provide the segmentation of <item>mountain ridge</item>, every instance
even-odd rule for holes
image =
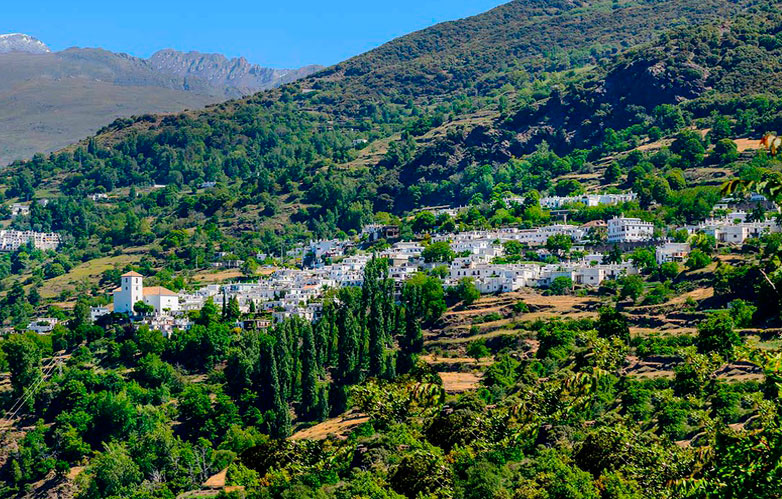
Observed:
[[[297,69],[273,69],[250,63],[243,59],[230,59],[218,54],[185,53],[169,50],[160,51],[148,59],[98,48],[72,47],[56,52],[35,48],[44,43],[20,34],[24,38],[5,36],[16,49],[0,50],[0,124],[0,164],[29,157],[36,152],[47,153],[61,148],[97,131],[100,127],[118,118],[157,112],[165,113],[200,108],[206,105],[243,96],[289,82],[318,70],[320,66],[309,66]],[[19,40],[27,43],[28,38],[35,41],[23,46]],[[87,87],[94,96],[83,93]]]
[[[0,34],[0,54],[11,52],[22,52],[34,54],[47,53],[51,52],[50,48],[41,41],[36,38],[26,34],[20,33],[9,33],[7,34]]]

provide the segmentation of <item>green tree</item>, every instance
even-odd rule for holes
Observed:
[[[614,308],[610,307],[604,307],[600,309],[596,327],[599,337],[608,338],[617,337],[626,343],[630,343],[630,334],[629,323],[626,316]]]
[[[754,316],[757,310],[757,306],[753,305],[745,300],[737,299],[729,303],[728,308],[736,326],[744,328],[752,326]]]
[[[422,211],[416,215],[413,221],[412,226],[414,232],[419,233],[427,232],[432,230],[436,225],[436,219],[433,213],[426,211]]]
[[[123,444],[115,443],[107,443],[103,452],[98,452],[96,456],[92,461],[90,468],[92,479],[86,495],[92,499],[111,497],[129,496],[133,493],[133,489],[140,483],[143,477],[139,468],[132,458]]]
[[[243,274],[248,277],[252,277],[256,275],[258,271],[258,264],[254,258],[250,257],[244,261],[242,265],[241,270]]]
[[[475,362],[480,362],[482,359],[491,355],[491,351],[486,347],[486,341],[473,341],[467,348],[467,354],[475,360]]]
[[[315,341],[312,327],[306,325],[303,329],[302,358],[301,363],[302,367],[301,378],[301,416],[306,419],[317,417],[316,411],[318,404],[318,376],[319,368],[317,364],[317,359]]]
[[[659,270],[659,275],[662,280],[671,280],[677,277],[680,270],[678,262],[665,262],[660,265]]]
[[[447,241],[439,241],[430,244],[424,248],[421,255],[426,263],[444,262],[449,263],[453,261],[456,255]]]
[[[560,255],[566,254],[572,247],[573,242],[571,236],[564,234],[555,234],[547,238],[546,244],[546,248],[550,251],[554,252]]]
[[[695,270],[704,268],[711,263],[711,258],[705,253],[699,249],[694,249],[690,254],[685,264],[689,270]]]
[[[629,298],[635,302],[642,294],[644,290],[644,281],[640,276],[634,275],[630,275],[622,278],[620,282],[621,283],[620,294],[621,299]]]
[[[516,240],[510,240],[503,243],[503,248],[505,255],[510,256],[516,256],[521,255],[524,249],[524,245],[520,242]]]
[[[700,133],[694,130],[684,130],[677,135],[670,148],[673,153],[679,155],[682,159],[682,167],[690,167],[698,165],[702,162],[705,152],[705,148]]]
[[[241,312],[237,296],[233,296],[228,300],[228,304],[226,310],[226,320],[230,321],[234,321],[240,318]]]
[[[573,179],[560,179],[555,186],[555,194],[558,196],[569,196],[583,193],[584,191],[583,186],[577,180]]]
[[[461,279],[460,279],[455,289],[454,295],[465,305],[468,306],[474,303],[480,296],[480,292],[476,286],[473,278],[466,277]]]
[[[721,311],[711,314],[698,324],[698,335],[696,343],[699,351],[704,353],[715,352],[726,358],[733,358],[733,347],[743,343],[742,339],[738,333],[734,330],[735,324],[732,317],[728,311]]]
[[[713,117],[711,128],[708,134],[709,138],[712,143],[718,142],[722,140],[726,140],[732,135],[731,124],[727,117],[723,115],[718,115]]]
[[[727,138],[717,141],[711,155],[712,161],[722,165],[728,164],[738,160],[739,156],[737,144],[733,141]]]
[[[422,273],[418,273],[405,282],[402,292],[402,301],[409,314],[425,323],[432,323],[438,319],[447,309],[442,282],[436,278]]]
[[[133,306],[134,312],[139,315],[148,315],[154,312],[154,307],[142,301],[137,301]]]
[[[638,248],[630,254],[629,258],[637,268],[645,272],[650,272],[657,268],[655,252],[651,249],[647,248]]]
[[[22,397],[30,387],[38,383],[41,378],[41,351],[38,345],[34,340],[27,336],[15,334],[10,336],[8,339],[2,342],[2,348],[8,368],[10,372],[11,382],[14,392],[14,397]],[[30,405],[35,400],[31,398],[29,401]]]
[[[409,372],[416,363],[417,355],[423,350],[424,341],[420,323],[414,314],[405,310],[404,315],[404,329],[403,334],[399,340],[400,355],[398,361],[397,370],[401,375]]]
[[[573,287],[573,282],[571,278],[564,276],[559,276],[554,278],[548,287],[547,292],[553,295],[564,295],[570,293]]]
[[[605,170],[603,176],[603,180],[602,180],[604,184],[610,184],[617,183],[621,178],[624,172],[622,171],[621,167],[617,161],[612,161]]]
[[[603,260],[603,264],[618,264],[622,263],[623,259],[623,254],[621,250],[615,243],[612,248],[608,253],[604,255]]]

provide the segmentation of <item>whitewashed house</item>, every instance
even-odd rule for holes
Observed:
[[[650,222],[645,222],[638,218],[614,217],[608,221],[608,243],[634,242],[647,241],[652,239],[654,234],[654,225]]]
[[[156,315],[160,315],[166,313],[179,311],[179,296],[172,291],[160,286],[156,286],[145,288],[143,285],[143,276],[136,272],[129,272],[121,276],[121,284],[119,288],[115,289],[113,294],[114,312],[131,315],[135,314],[133,307],[137,302],[141,301],[153,307]]]
[[[47,334],[52,332],[54,328],[59,322],[59,320],[55,318],[38,318],[29,323],[29,324],[27,329],[38,334]]]
[[[669,262],[682,262],[686,260],[691,250],[689,243],[681,243],[667,242],[656,248],[655,253],[656,261],[658,265]]]
[[[106,307],[90,307],[90,318],[91,322],[95,322],[97,320],[101,317],[109,314],[110,310]]]

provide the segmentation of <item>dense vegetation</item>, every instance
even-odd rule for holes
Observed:
[[[342,288],[324,298],[322,317],[313,324],[295,317],[270,329],[242,331],[234,326],[240,315],[237,302],[231,300],[221,313],[210,299],[193,318],[195,326],[168,339],[145,326],[135,330],[121,315],[111,316],[93,324],[78,315],[48,336],[13,335],[0,342],[3,371],[9,370],[13,392],[5,392],[7,407],[27,413],[37,428],[26,434],[0,471],[6,483],[3,498],[46,476],[52,470],[63,473],[98,451],[83,497],[129,496],[134,485],[151,480],[157,483],[136,497],[169,497],[170,492],[197,487],[213,472],[229,464],[239,451],[270,439],[290,436],[292,408],[298,422],[319,421],[347,410],[349,389],[367,379],[390,380],[417,369],[417,357],[423,347],[421,324],[436,320],[445,308],[440,281],[424,276],[406,283],[401,304],[395,302],[386,260],[372,260],[365,270],[363,288]],[[53,354],[61,355],[57,370]],[[207,379],[201,383],[194,380],[199,374]]]
[[[780,475],[779,354],[746,341],[747,328],[778,326],[782,307],[782,242],[778,235],[750,241],[726,264],[713,238],[698,234],[687,262],[657,265],[653,250],[608,251],[607,262],[633,261],[642,271],[589,292],[606,306],[595,319],[523,320],[529,309],[523,301],[512,306],[513,334],[472,341],[458,352],[473,357],[482,373],[479,389],[448,396],[436,371],[417,357],[425,350],[422,328],[436,330],[448,303],[468,312],[479,296],[469,278],[443,290],[438,266],[409,280],[397,298],[383,259],[367,266],[364,287],[329,291],[319,321],[288,320],[268,330],[237,330],[240,313],[234,300],[219,312],[212,302],[193,315],[194,328],[167,338],[145,328],[135,330],[116,316],[90,326],[89,305],[104,304],[123,270],[135,269],[174,291],[194,286],[191,275],[219,257],[244,260],[243,277],[257,279],[256,252],[275,253],[266,260],[285,267],[285,248],[309,237],[351,237],[370,221],[399,224],[402,239],[418,234],[426,244],[424,261],[435,265],[458,257],[446,242],[429,244],[428,235],[472,228],[538,226],[552,219],[538,203],[541,193],[578,194],[598,183],[604,191],[634,190],[639,201],[616,206],[571,206],[570,220],[587,223],[623,213],[656,223],[656,236],[684,242],[689,235],[671,226],[705,219],[720,199],[721,182],[734,177],[778,199],[779,162],[764,152],[740,154],[734,139],[782,129],[779,79],[782,19],[772,2],[675,1],[565,2],[515,1],[481,16],[410,35],[290,86],[198,112],[118,120],[97,136],[64,151],[13,165],[2,177],[6,200],[51,199],[12,222],[13,228],[62,231],[66,244],[58,254],[25,247],[0,257],[0,321],[20,329],[38,312],[69,320],[49,336],[12,335],[0,343],[13,390],[5,393],[4,408],[22,397],[31,427],[3,462],[4,494],[11,497],[54,473],[63,477],[73,466],[88,465],[78,479],[82,497],[168,498],[200,485],[207,476],[228,466],[228,484],[241,485],[249,497],[492,497],[501,498],[778,497]],[[691,314],[693,335],[631,335],[624,307],[656,307],[699,286],[715,292],[700,303],[691,297],[672,312]],[[103,280],[44,298],[48,282],[98,258],[122,256],[139,247],[145,256],[103,272]],[[345,439],[286,441],[294,426],[302,427],[352,409],[369,417]],[[547,257],[508,242],[496,263],[555,262],[575,254],[568,239],[550,238]],[[631,358],[659,357],[674,367],[671,377],[646,378],[626,374]],[[763,372],[748,381],[729,381],[716,373],[737,361],[753,362]],[[469,205],[456,217],[408,210],[439,203]],[[573,293],[573,281],[561,277],[546,291],[553,296]],[[495,311],[468,325],[471,336],[481,323],[509,319]],[[69,353],[61,372],[48,360],[58,350]],[[77,301],[67,314],[54,301]],[[108,192],[109,200],[89,200],[87,195]],[[605,234],[595,230],[593,243],[604,243]]]

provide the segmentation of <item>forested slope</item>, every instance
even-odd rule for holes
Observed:
[[[92,192],[111,191],[120,187],[166,184],[177,191],[205,180],[240,181],[242,186],[231,197],[238,206],[249,204],[277,213],[281,200],[299,199],[311,207],[306,218],[328,217],[327,224],[347,230],[355,227],[356,217],[347,213],[350,206],[358,202],[359,218],[367,218],[374,210],[399,211],[417,203],[459,201],[470,198],[472,189],[462,189],[474,179],[460,178],[436,186],[451,174],[454,160],[460,170],[478,161],[499,164],[527,149],[516,145],[502,123],[509,110],[516,109],[515,133],[527,136],[537,128],[524,121],[527,105],[537,110],[552,92],[562,93],[561,85],[583,80],[581,69],[609,67],[620,48],[651,39],[656,32],[676,25],[728,18],[749,2],[708,1],[602,2],[514,2],[473,18],[437,26],[397,40],[302,81],[248,98],[177,116],[146,116],[114,122],[95,138],[63,152],[12,166],[4,178],[7,198],[30,199],[38,188],[75,197],[72,203],[84,205],[79,199]],[[481,110],[501,116],[489,134],[480,129],[451,131],[443,152],[435,154],[416,144],[416,136]],[[324,187],[317,173],[330,166],[349,162],[378,140],[391,138],[391,146],[379,150],[383,159],[367,169],[350,170]],[[556,110],[550,105],[539,112],[561,136],[572,133],[556,123]],[[451,154],[448,148],[463,141],[473,145],[463,154]],[[416,164],[430,162],[437,175],[419,174]],[[656,93],[635,83],[638,95]],[[64,229],[54,220],[41,228]],[[600,123],[585,130],[601,130]]]

